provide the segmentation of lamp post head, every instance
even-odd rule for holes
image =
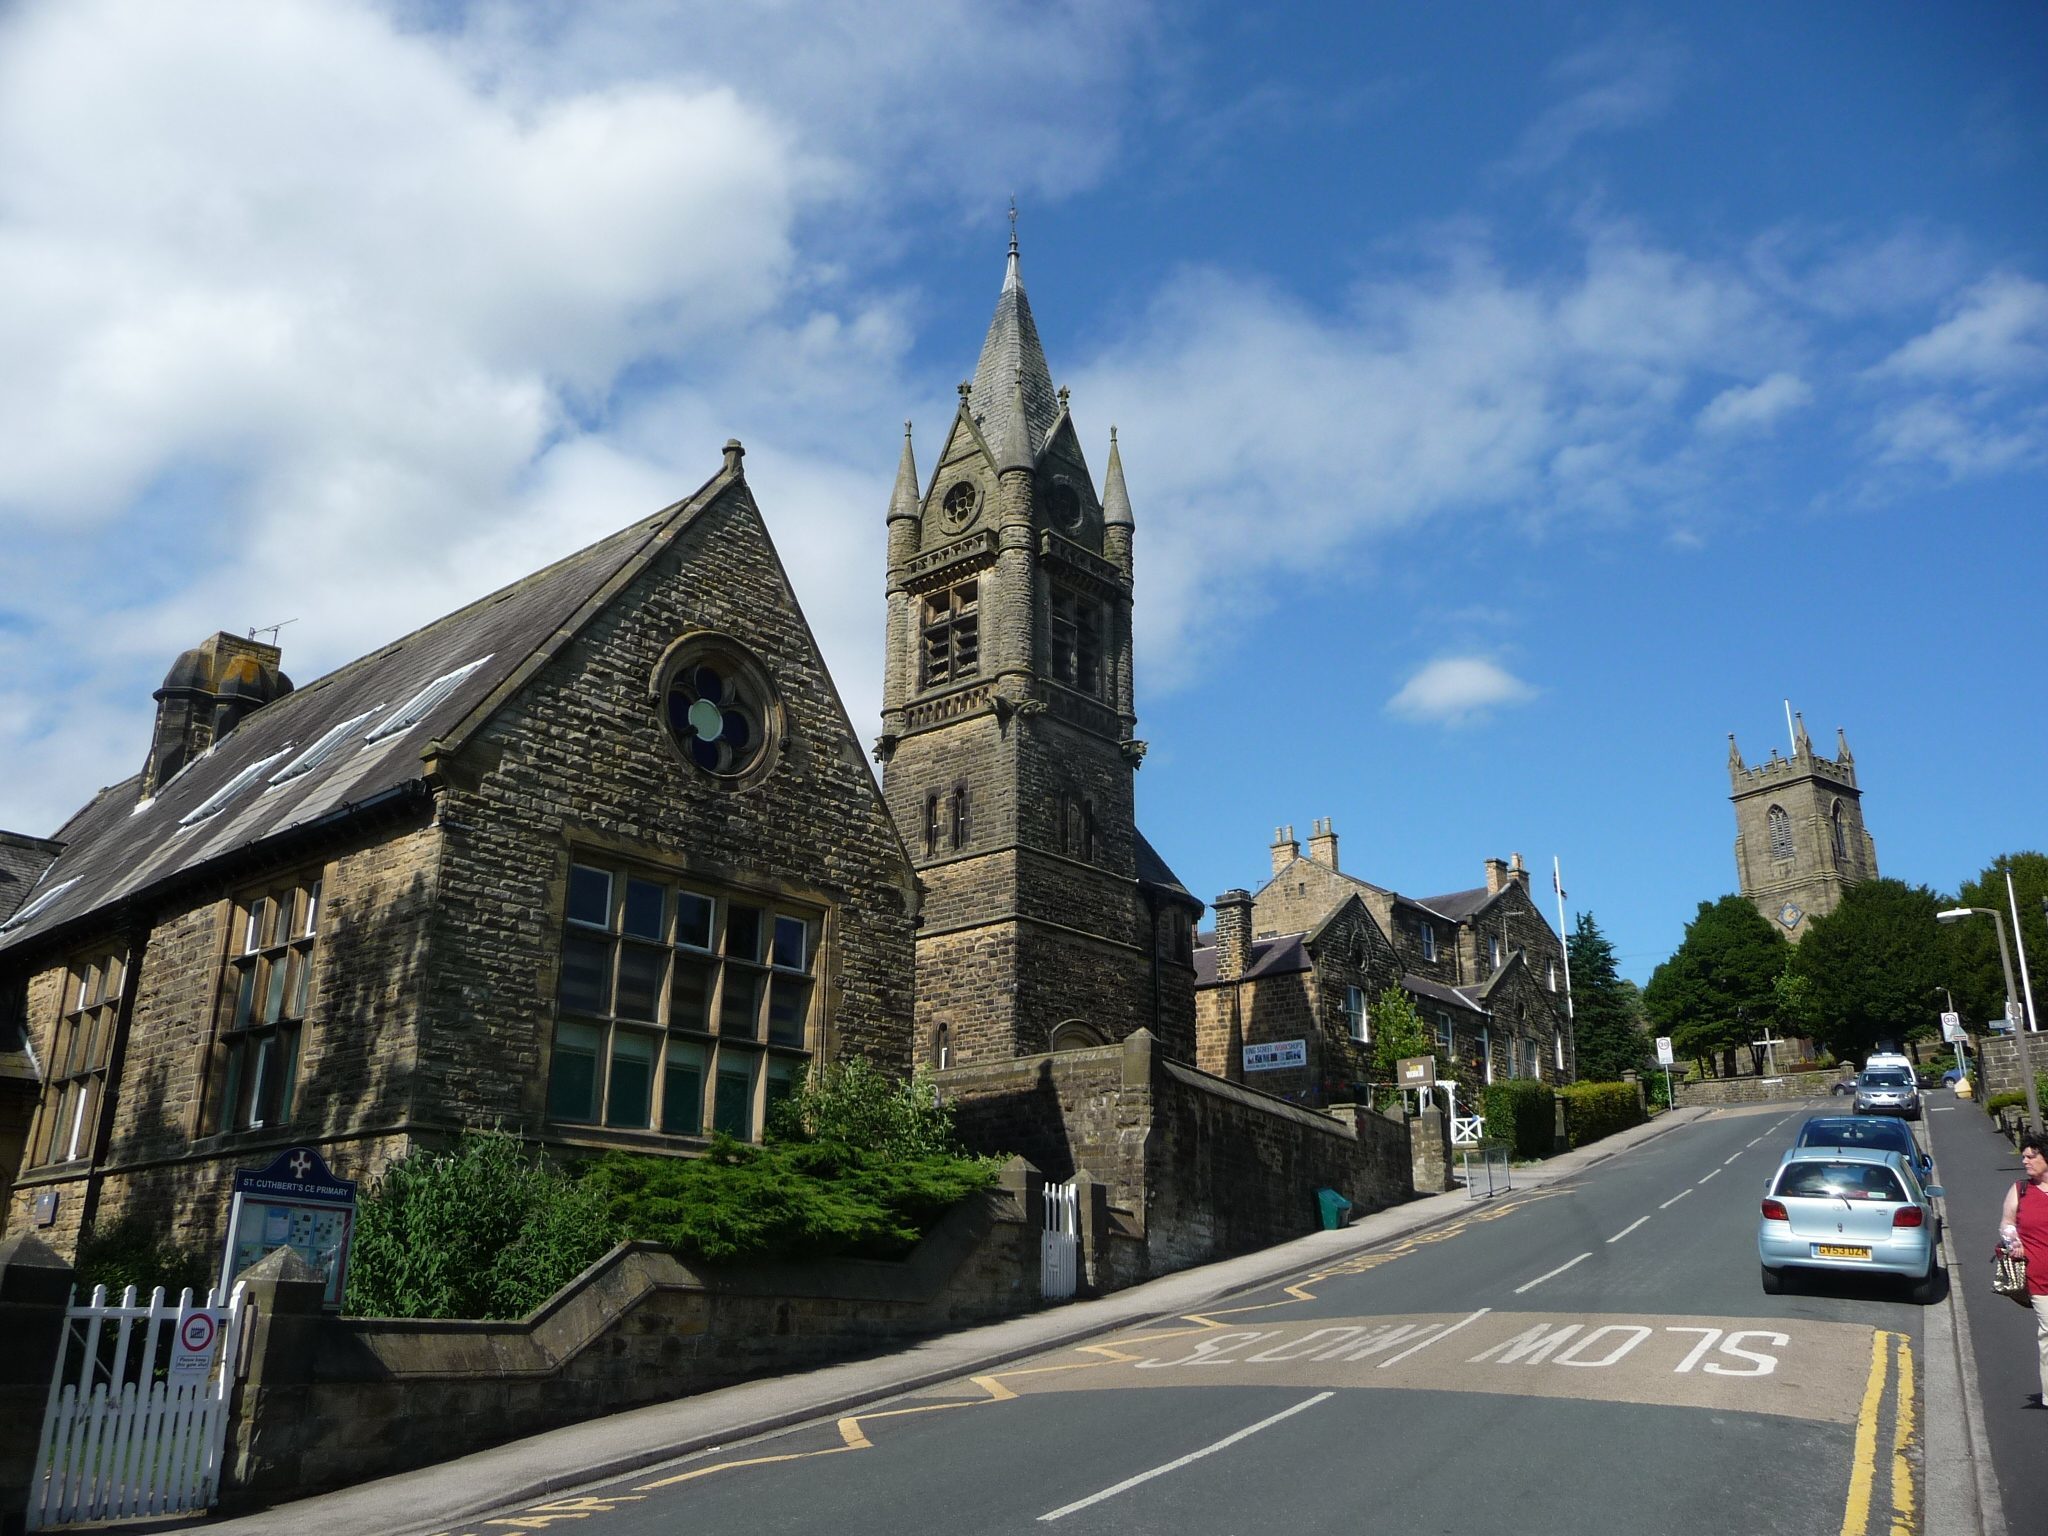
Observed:
[[[1941,911],[1936,914],[1936,921],[1943,923],[1951,923],[1964,920],[1976,914],[1981,910],[1989,910],[1969,907],[1957,907],[1952,909]]]

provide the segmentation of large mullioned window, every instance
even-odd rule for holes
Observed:
[[[291,1119],[303,1029],[310,1001],[313,963],[321,912],[321,880],[313,879],[269,886],[238,901],[224,985],[229,1010],[219,1038],[219,1093],[213,1105],[213,1127],[220,1132],[281,1125]]]
[[[547,1112],[553,1121],[692,1136],[718,1131],[744,1140],[757,1137],[773,1104],[793,1089],[809,1058],[822,913],[765,895],[681,882],[608,865],[574,863],[569,875]]]
[[[112,1048],[125,969],[125,956],[115,951],[72,964],[65,976],[62,1009],[46,1066],[44,1090],[26,1162],[29,1167],[62,1164],[90,1156]]]

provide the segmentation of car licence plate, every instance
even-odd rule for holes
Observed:
[[[1814,1257],[1823,1258],[1862,1260],[1869,1260],[1872,1251],[1866,1246],[1827,1244],[1813,1244]]]

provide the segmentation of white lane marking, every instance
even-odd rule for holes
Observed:
[[[1702,1185],[1718,1175],[1723,1169],[1717,1168],[1705,1176],[1698,1183]]]
[[[1752,1148],[1765,1138],[1762,1135],[1746,1144],[1745,1150]]]
[[[1492,1308],[1481,1308],[1457,1323],[1441,1329],[1416,1343],[1408,1349],[1377,1363],[1377,1368],[1383,1369],[1405,1359],[1450,1333],[1457,1331],[1489,1312]]]
[[[1572,1260],[1523,1285],[1516,1288],[1514,1294],[1521,1294],[1568,1270],[1591,1255],[1590,1251],[1579,1255]]]
[[[1659,1209],[1666,1209],[1679,1200],[1684,1198],[1694,1191],[1690,1188],[1688,1188],[1672,1198],[1660,1204]]]
[[[1605,1241],[1609,1244],[1615,1243],[1625,1237],[1651,1219],[1649,1215],[1645,1215]]]
[[[1728,1159],[1724,1160],[1723,1167],[1727,1166],[1733,1162],[1743,1154],[1739,1151]]]
[[[1955,1106],[1930,1106],[1928,1112],[1937,1113],[1950,1112]]]
[[[1229,1447],[1263,1430],[1334,1396],[1334,1392],[1325,1391],[1256,1423],[1239,1430],[1208,1446],[1136,1475],[1092,1495],[1063,1506],[1038,1517],[1040,1523],[1052,1522],[1108,1499],[1146,1482],[1174,1471]]]

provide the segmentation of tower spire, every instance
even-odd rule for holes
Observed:
[[[1132,527],[1133,519],[1120,454],[1116,428],[1113,424],[1110,430],[1110,449],[1104,475],[1104,488],[1102,502],[1103,523],[1108,527]]]
[[[1058,416],[1058,401],[1022,280],[1018,246],[1013,222],[1004,279],[973,378],[970,402],[976,420],[989,443],[1005,460],[1015,458],[1027,464],[1035,460]],[[1001,446],[1014,442],[1014,449]]]
[[[912,441],[912,423],[906,419],[898,471],[888,511],[889,520],[907,519],[915,522],[919,515],[918,477],[915,464]]]

